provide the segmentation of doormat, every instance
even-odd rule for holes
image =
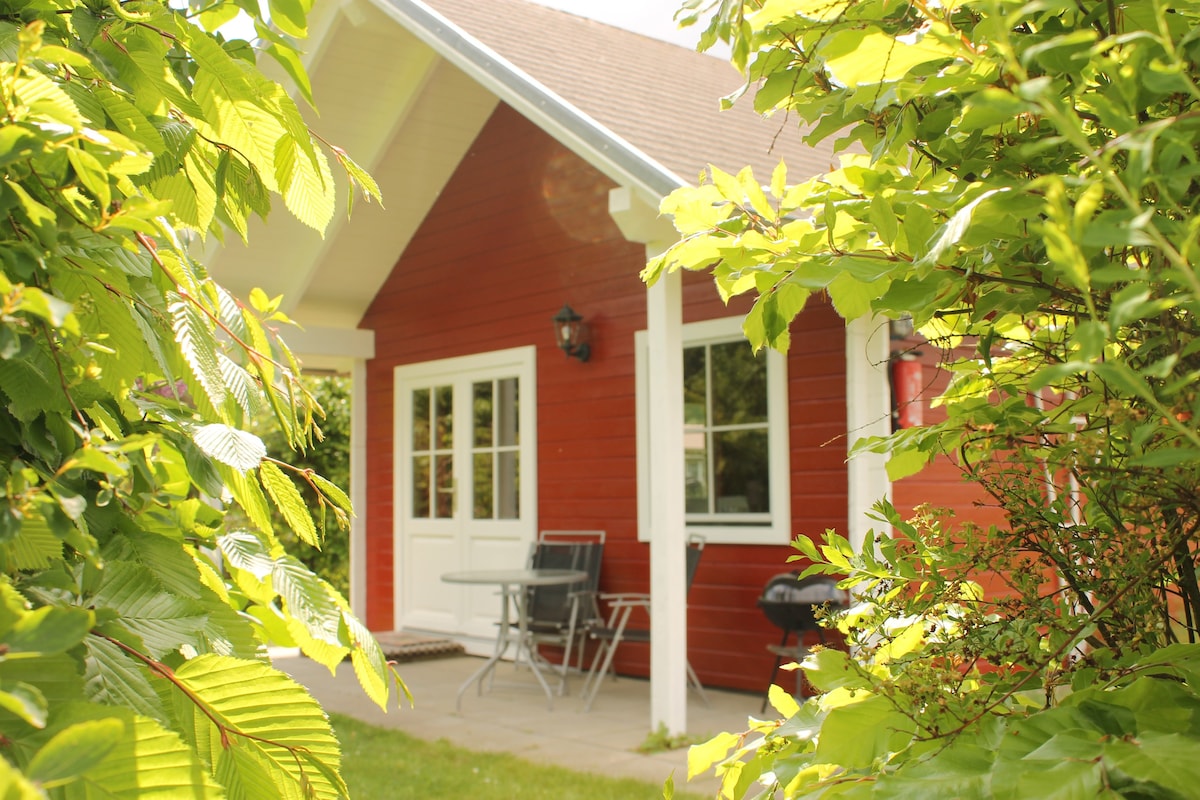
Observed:
[[[375,637],[379,643],[386,659],[400,663],[460,656],[465,654],[462,644],[448,639],[407,633],[396,631],[375,633]]]

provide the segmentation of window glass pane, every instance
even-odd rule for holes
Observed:
[[[430,394],[428,388],[412,391],[412,446],[414,451],[426,450],[430,449],[430,439],[429,406]]]
[[[435,387],[436,417],[435,421],[436,439],[436,449],[450,449],[453,445],[453,420],[452,416],[453,400],[453,391],[451,386]]]
[[[486,447],[491,445],[493,440],[493,384],[489,382],[482,382],[473,384],[473,404],[474,412],[473,441],[475,447]]]
[[[756,357],[747,343],[738,341],[712,345],[710,349],[711,359],[713,425],[728,425],[767,422],[766,358]]]
[[[489,453],[475,453],[473,461],[473,494],[474,500],[473,519],[493,519],[493,455]]]
[[[448,455],[438,455],[434,458],[436,482],[435,516],[440,519],[453,518],[454,493],[453,482],[452,456]]]
[[[519,444],[519,382],[517,378],[508,378],[497,381],[496,420],[496,429],[497,443],[501,446],[515,446]]]
[[[713,434],[716,509],[717,513],[765,513],[770,511],[768,464],[768,436],[765,430],[720,431]]]
[[[709,513],[709,488],[706,437],[704,430],[692,427],[685,430],[685,493],[687,513]]]
[[[701,346],[684,349],[684,420],[686,425],[705,425],[707,420],[705,359],[707,348]]]
[[[496,519],[519,519],[519,456],[517,452],[503,452],[498,455],[498,472],[496,484],[497,499],[496,506]]]
[[[412,518],[430,518],[430,458],[426,454],[412,457]]]

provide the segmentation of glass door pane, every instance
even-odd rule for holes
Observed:
[[[519,515],[519,386],[516,377],[477,382],[472,385],[473,409],[472,472],[473,502],[473,519],[517,519]]]
[[[453,441],[453,386],[438,386],[412,390],[412,449],[411,454],[412,476],[412,517],[424,519],[436,518],[443,519],[452,518],[454,511]]]

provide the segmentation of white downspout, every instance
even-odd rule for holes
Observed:
[[[351,521],[349,545],[349,561],[350,603],[353,614],[365,623],[367,610],[367,555],[366,538],[368,509],[366,484],[367,470],[366,442],[367,418],[367,361],[362,358],[355,358],[351,368],[351,411],[349,468],[350,494],[355,514]]]
[[[846,325],[846,393],[848,448],[861,438],[873,436],[885,436],[890,433],[891,397],[888,366],[890,353],[890,342],[887,321],[881,318],[861,317]],[[885,469],[885,455],[864,452],[847,462],[848,496],[848,539],[856,551],[860,549],[872,524],[867,515],[874,503],[883,498],[891,499],[891,484]]]

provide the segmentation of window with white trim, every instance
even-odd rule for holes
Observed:
[[[683,325],[684,424],[686,521],[689,533],[700,533],[712,542],[779,544],[790,540],[790,497],[786,358],[772,350],[755,354],[741,332],[741,318],[734,317]],[[636,333],[638,423],[639,539],[648,540],[650,504],[654,496],[647,441],[648,411],[646,336],[644,331]]]

